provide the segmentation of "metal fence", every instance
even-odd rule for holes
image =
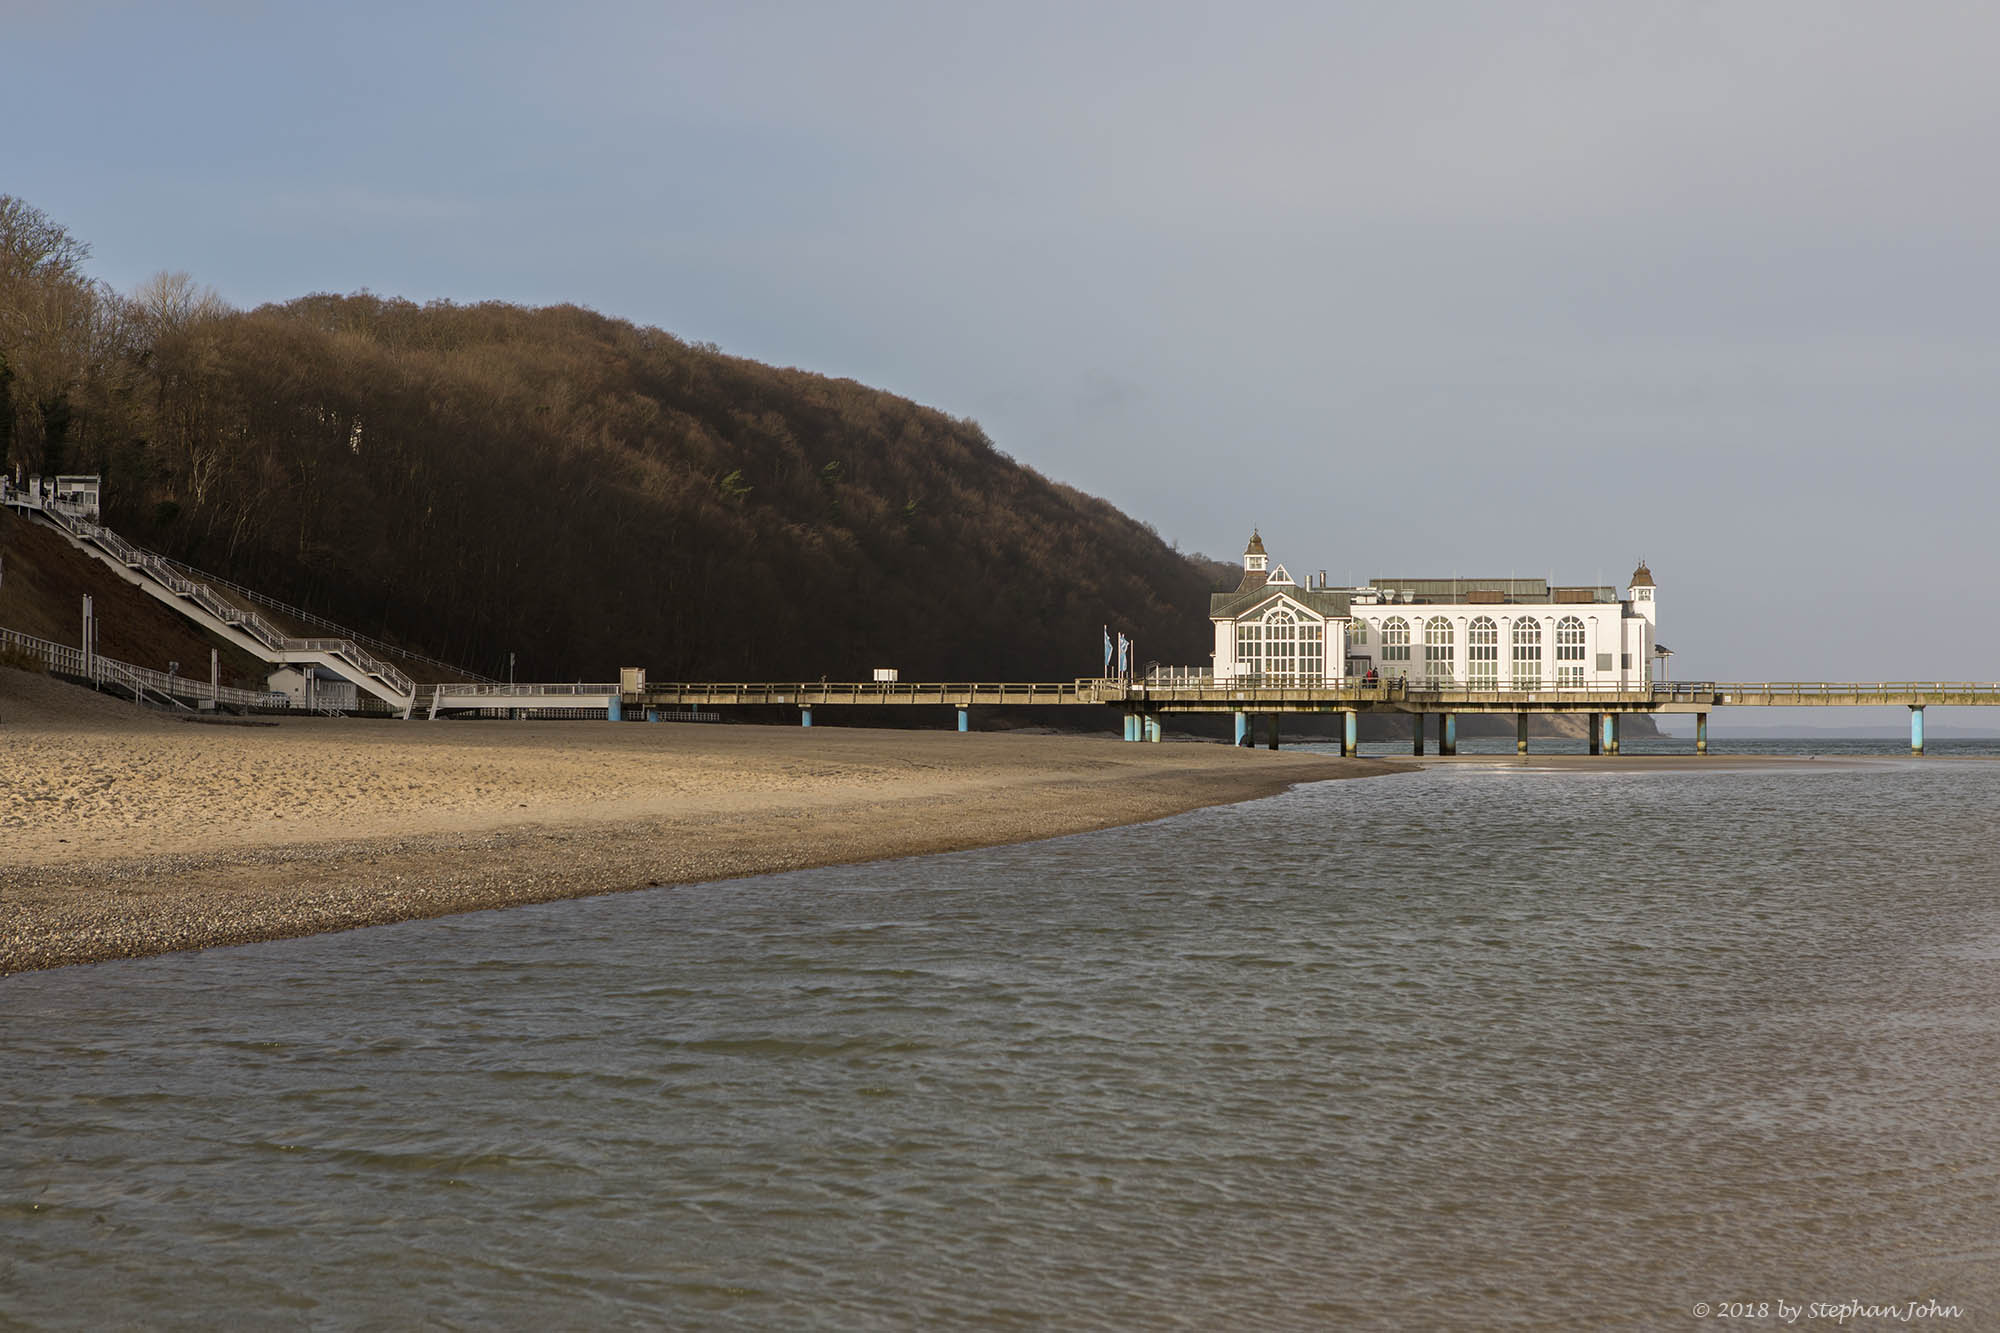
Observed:
[[[149,693],[177,705],[206,702],[249,708],[288,709],[290,698],[282,692],[245,690],[145,668],[95,654],[88,656],[77,648],[0,627],[0,645],[32,656],[56,674],[88,680],[95,685],[117,684],[140,698]]]

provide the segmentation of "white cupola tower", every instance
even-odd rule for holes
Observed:
[[[1629,582],[1627,599],[1634,614],[1643,618],[1651,625],[1657,625],[1656,612],[1656,584],[1651,572],[1642,557]]]
[[[1268,556],[1260,535],[1255,529],[1246,549],[1244,559],[1244,574],[1236,591],[1245,592],[1264,587],[1268,578]]]

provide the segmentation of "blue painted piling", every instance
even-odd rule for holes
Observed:
[[[1913,755],[1922,756],[1925,752],[1924,725],[1924,706],[1911,706],[1911,747]]]
[[[1234,715],[1235,724],[1234,743],[1238,748],[1250,743],[1250,717],[1245,711],[1237,711]]]
[[[957,711],[957,730],[962,733],[969,731],[969,709],[961,706]]]
[[[1353,711],[1346,711],[1343,716],[1343,731],[1342,754],[1347,757],[1356,757],[1358,753],[1358,714]]]
[[[813,724],[812,721],[812,709],[808,706],[802,706],[800,710],[801,714],[801,723],[802,727],[810,728]]]

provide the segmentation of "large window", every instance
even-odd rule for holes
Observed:
[[[1239,621],[1236,626],[1236,663],[1238,675],[1261,675],[1263,668],[1263,629],[1261,623]]]
[[[1534,690],[1540,688],[1542,681],[1542,628],[1539,621],[1529,617],[1522,617],[1515,621],[1512,633],[1512,687],[1517,690]]]
[[[1424,656],[1426,681],[1435,685],[1447,684],[1454,678],[1454,636],[1451,622],[1443,616],[1434,616],[1424,623]]]
[[[1239,622],[1236,627],[1236,658],[1238,674],[1288,682],[1315,681],[1324,679],[1324,626],[1318,622],[1305,620],[1283,605],[1272,608],[1258,621]]]
[[[1319,622],[1301,620],[1292,610],[1281,605],[1267,612],[1262,619],[1263,675],[1268,678],[1288,682],[1316,680],[1323,678],[1324,646],[1323,626]]]
[[[1584,683],[1586,644],[1586,636],[1584,622],[1576,616],[1567,616],[1557,623],[1556,632],[1557,686],[1580,686]]]
[[[1355,618],[1351,623],[1349,641],[1351,646],[1365,646],[1369,641],[1369,628],[1367,622]]]
[[[1384,674],[1399,677],[1407,677],[1411,655],[1411,631],[1408,622],[1400,617],[1391,617],[1382,624],[1382,647],[1381,654]]]
[[[1499,635],[1497,623],[1490,617],[1482,615],[1473,619],[1469,625],[1467,639],[1467,680],[1472,688],[1495,689],[1498,683]]]

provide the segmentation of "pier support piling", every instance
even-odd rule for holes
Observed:
[[[622,711],[622,698],[614,693],[609,700],[607,710],[607,720],[614,722],[619,722],[623,720]]]
[[[969,732],[969,709],[961,706],[957,711],[957,730],[961,733]]]
[[[1622,729],[1622,720],[1623,714],[1613,714],[1607,715],[1607,750],[1610,755],[1619,755],[1621,751]]]
[[[1924,706],[1912,705],[1910,709],[1911,717],[1911,748],[1913,756],[1923,756],[1925,752],[1924,721]]]
[[[1252,743],[1253,739],[1251,732],[1250,715],[1243,711],[1237,711],[1234,715],[1235,726],[1234,739],[1234,744],[1239,747],[1243,747]]]
[[[1163,739],[1163,728],[1162,723],[1158,715],[1146,715],[1144,719],[1145,725],[1145,740],[1150,743],[1161,743]]]
[[[1138,719],[1137,714],[1128,712],[1123,717],[1123,740],[1128,743],[1136,741],[1136,726]]]
[[[1343,730],[1342,753],[1344,757],[1358,757],[1358,714],[1354,711],[1348,711],[1343,714]]]
[[[1706,755],[1708,751],[1708,740],[1707,736],[1708,714],[1704,712],[1696,714],[1695,748],[1697,755]]]
[[[1526,713],[1517,715],[1517,754],[1524,756],[1529,753],[1528,728],[1529,724],[1529,717]]]
[[[1456,715],[1452,713],[1441,714],[1440,721],[1439,752],[1441,756],[1456,756]]]
[[[1279,715],[1270,713],[1267,717],[1269,728],[1268,749],[1275,752],[1279,749]]]
[[[1422,757],[1425,753],[1425,715],[1421,713],[1411,714],[1413,727],[1413,745],[1412,754],[1417,757]]]
[[[1587,718],[1588,753],[1594,756],[1602,753],[1602,715],[1597,713],[1588,713]]]
[[[809,728],[813,725],[812,720],[812,710],[810,706],[802,706],[800,710],[802,727]]]

